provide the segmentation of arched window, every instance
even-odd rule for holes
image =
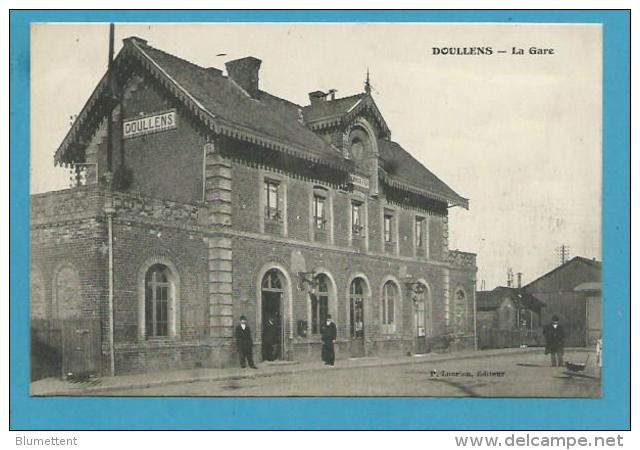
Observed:
[[[167,266],[160,264],[155,264],[148,269],[145,278],[145,328],[147,337],[160,337],[169,335],[169,307],[171,291],[171,285],[170,280],[171,274],[170,270]]]
[[[350,329],[352,338],[364,338],[364,307],[365,285],[365,281],[361,278],[355,278],[350,285]]]
[[[262,290],[277,290],[282,291],[282,282],[279,271],[276,269],[270,269],[264,276],[262,280]]]
[[[81,305],[80,282],[78,271],[72,266],[65,265],[57,272],[55,280],[54,302],[52,306],[51,318],[56,319],[69,319],[80,318],[81,314]]]
[[[329,300],[329,280],[326,274],[318,274],[315,279],[317,286],[316,291],[310,294],[311,306],[311,326],[312,334],[316,334],[320,333],[321,325],[327,320]]]
[[[352,159],[357,160],[361,159],[364,157],[365,153],[365,149],[363,141],[360,138],[356,137],[352,139],[351,146],[351,155]]]
[[[395,302],[398,297],[398,289],[396,284],[392,281],[388,281],[383,285],[382,306],[382,321],[383,325],[391,325],[395,323]]]

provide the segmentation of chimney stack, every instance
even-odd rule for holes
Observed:
[[[518,272],[517,275],[517,287],[520,288],[522,287],[522,277],[523,273],[522,272]]]
[[[225,64],[229,78],[241,87],[247,94],[253,98],[257,98],[259,91],[259,70],[262,60],[250,56],[239,59],[230,61]]]
[[[321,91],[313,91],[308,94],[311,105],[313,105],[326,101],[327,94],[325,92]]]

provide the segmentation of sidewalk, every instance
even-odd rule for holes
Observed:
[[[381,357],[368,357],[337,360],[334,368],[326,368],[321,361],[301,362],[290,361],[268,362],[260,364],[258,371],[249,368],[243,369],[238,367],[228,368],[204,368],[179,370],[98,378],[85,382],[72,382],[54,378],[41,379],[30,384],[30,396],[70,396],[98,394],[104,395],[111,391],[121,391],[126,389],[155,387],[164,385],[181,384],[206,381],[222,381],[232,379],[238,380],[323,370],[342,370],[362,368],[431,363],[463,359],[475,359],[494,356],[544,352],[542,346],[533,348],[514,348],[446,353],[432,353],[421,355],[385,358]],[[587,348],[566,349],[577,352],[591,350]]]

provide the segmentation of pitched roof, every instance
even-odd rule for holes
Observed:
[[[360,93],[351,96],[340,98],[334,100],[322,101],[317,102],[311,105],[307,105],[303,109],[304,118],[307,123],[318,121],[325,119],[343,115],[353,108],[366,94]]]
[[[305,122],[312,130],[316,130],[329,127],[340,124],[348,124],[360,114],[367,112],[372,116],[378,127],[379,137],[390,138],[390,130],[371,95],[367,93],[361,93],[350,96],[331,100],[318,101],[304,107],[303,114]]]
[[[601,271],[601,263],[600,261],[579,256],[572,257],[573,258],[561,265],[556,267],[550,271],[535,279],[529,283],[524,287],[525,289],[535,284],[541,280],[548,277],[565,268],[570,265],[577,263],[582,263],[586,265]]]
[[[295,153],[312,157],[321,162],[332,162],[338,165],[346,165],[341,152],[327,143],[302,123],[301,107],[293,103],[261,91],[257,100],[252,98],[234,82],[219,71],[202,67],[147,45],[145,41],[135,38],[125,39],[125,44],[115,61],[116,65],[129,55],[138,59],[148,71],[167,87],[209,126],[216,131],[249,141],[259,143],[268,147],[290,150]],[[70,162],[65,154],[68,147],[74,144],[85,115],[90,115],[91,111],[106,95],[106,75],[101,81],[65,139],[56,153],[56,163]]]
[[[467,199],[458,194],[432,172],[423,165],[417,160],[399,144],[393,141],[379,140],[378,145],[382,166],[386,173],[385,178],[387,182],[398,187],[416,191],[420,193],[425,191],[437,199],[468,209],[469,204]]]
[[[536,309],[547,306],[544,302],[540,300],[536,297],[519,288],[515,288],[499,286],[490,291],[478,291],[476,294],[476,309],[485,311],[497,309],[505,298],[510,298],[517,303],[521,303],[524,307]]]
[[[132,58],[177,99],[199,120],[202,125],[213,132],[278,150],[347,172],[351,170],[353,162],[345,159],[341,151],[312,131],[336,123],[347,124],[359,114],[368,114],[375,119],[379,134],[378,145],[386,182],[394,187],[430,197],[448,204],[468,207],[468,200],[460,196],[395,142],[390,141],[390,131],[370,94],[364,93],[328,101],[321,101],[304,107],[262,91],[258,92],[257,98],[252,98],[237,84],[218,69],[202,67],[153,47],[141,38],[131,37],[124,40],[124,45],[113,62],[116,70],[126,65]],[[54,159],[57,165],[83,161],[86,144],[101,122],[115,104],[114,96],[105,73],[57,150]]]

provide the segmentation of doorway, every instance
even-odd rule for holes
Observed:
[[[283,359],[283,321],[282,308],[284,293],[283,287],[284,283],[284,278],[281,272],[276,269],[272,269],[265,274],[262,281],[261,301],[262,335],[262,341],[261,352],[263,361],[271,361]]]
[[[350,288],[350,326],[351,348],[350,353],[351,357],[363,357],[366,353],[364,338],[365,338],[365,318],[364,314],[365,284],[363,278],[357,278],[352,281]]]
[[[414,354],[424,354],[430,352],[430,347],[428,337],[430,333],[430,304],[428,301],[428,291],[426,286],[420,283],[419,282],[413,292],[415,305],[414,314],[414,322],[415,326],[414,333]]]

